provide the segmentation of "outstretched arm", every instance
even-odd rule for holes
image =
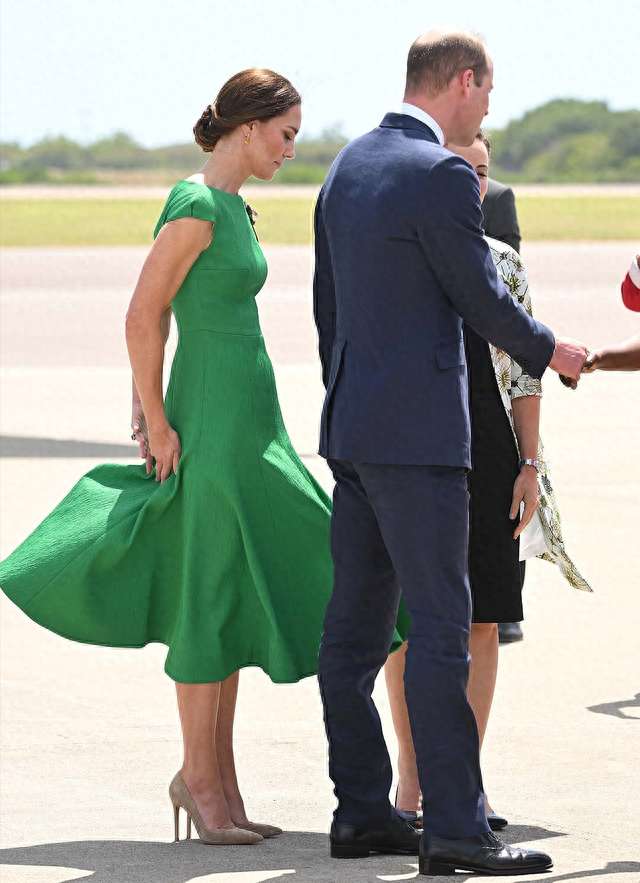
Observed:
[[[482,232],[479,184],[476,173],[461,157],[450,154],[431,169],[423,190],[417,222],[418,237],[429,263],[443,290],[460,316],[483,338],[507,353],[534,377],[541,377],[554,353],[555,339],[550,329],[528,316],[514,300],[504,283],[498,278],[489,249]]]
[[[558,372],[577,379],[587,354],[586,347],[576,341],[555,337],[550,329],[528,316],[513,300],[508,290],[498,278],[482,234],[478,179],[469,164],[459,157],[451,154],[433,167],[424,190],[418,221],[418,237],[441,286],[462,318],[484,338],[506,352],[532,376],[540,378],[547,366]]]
[[[583,373],[591,373],[596,370],[621,371],[640,371],[640,331],[617,344],[612,345],[590,353],[583,369]]]

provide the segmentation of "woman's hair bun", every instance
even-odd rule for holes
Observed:
[[[214,102],[206,107],[193,129],[196,143],[206,152],[212,152],[220,138],[243,124],[259,120],[266,120],[279,116],[300,103],[301,98],[298,92],[286,78],[270,70],[261,68],[253,68],[238,73],[224,84]]]
[[[215,133],[215,126],[216,114],[214,105],[208,105],[202,113],[193,130],[196,143],[206,152],[211,152],[214,148],[220,136],[221,135]]]

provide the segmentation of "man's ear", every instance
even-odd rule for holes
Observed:
[[[465,95],[469,94],[472,88],[476,85],[474,73],[472,69],[467,69],[457,74],[457,79],[461,90]]]

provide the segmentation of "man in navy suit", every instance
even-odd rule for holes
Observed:
[[[420,834],[401,820],[389,802],[392,770],[371,690],[391,644],[401,589],[411,620],[404,682],[423,796],[425,834],[420,845],[420,873],[447,873],[459,869],[501,873],[534,873],[552,866],[549,855],[511,848],[489,833],[483,798],[475,719],[466,699],[470,597],[467,570],[468,514],[467,472],[471,466],[467,379],[462,320],[518,361],[529,374],[540,378],[547,366],[577,379],[588,351],[579,343],[556,339],[548,328],[529,317],[499,280],[483,236],[478,180],[470,164],[443,148],[444,140],[470,145],[487,110],[493,75],[491,60],[479,38],[465,33],[427,32],[410,47],[403,113],[388,113],[378,128],[348,144],[334,162],[318,199],[315,218],[316,260],[314,307],[326,393],[321,425],[320,453],[327,458],[336,480],[331,536],[335,578],[320,651],[319,674],[330,753],[330,772],[338,801],[331,832],[331,854],[335,857],[365,856],[372,852],[417,853]]]

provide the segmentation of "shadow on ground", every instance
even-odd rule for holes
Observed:
[[[412,879],[417,873],[417,858],[397,856],[375,856],[361,860],[338,861],[329,859],[326,834],[287,831],[283,836],[252,847],[208,847],[195,840],[176,843],[118,841],[83,841],[46,844],[0,850],[0,862],[6,866],[31,866],[64,868],[92,872],[91,883],[186,883],[208,875],[222,875],[247,874],[252,883],[266,883],[273,880],[288,878],[297,883],[374,883],[378,881]],[[640,862],[609,862],[604,868],[587,868],[573,873],[544,875],[544,880],[552,883],[601,875],[640,871]],[[531,826],[514,826],[509,831],[508,841],[512,843],[566,836],[559,832]],[[456,880],[468,880],[476,875],[456,875]],[[75,872],[68,880],[78,879]]]
[[[104,442],[88,442],[42,438],[9,436],[0,436],[0,456],[7,458],[91,458],[95,457],[130,458],[139,461],[139,449],[137,445],[132,443],[122,445]]]
[[[634,698],[621,700],[616,702],[604,703],[589,707],[586,709],[595,713],[600,713],[609,715],[624,719],[640,720],[640,716],[632,714],[625,713],[623,709],[640,708],[640,693],[637,693]]]

